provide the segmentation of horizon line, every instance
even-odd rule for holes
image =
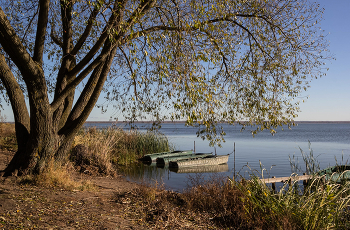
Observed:
[[[350,123],[350,119],[349,121],[325,121],[327,120],[321,121],[310,121],[304,120],[306,121],[293,121],[296,123]],[[93,121],[89,120],[91,121],[85,121],[85,123],[128,123],[131,121]],[[187,121],[162,121],[159,123],[184,123]],[[152,123],[156,121],[154,121],[135,121],[132,123]],[[217,122],[220,123],[228,123],[226,122]],[[237,123],[239,122],[234,122]],[[243,120],[242,122],[244,122]]]

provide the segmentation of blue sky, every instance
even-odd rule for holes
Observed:
[[[301,112],[296,120],[317,121],[350,121],[350,38],[350,21],[348,17],[350,9],[350,0],[319,0],[320,6],[325,9],[321,26],[324,31],[328,33],[327,38],[330,42],[330,50],[336,59],[327,62],[327,66],[329,69],[326,76],[312,81],[311,86],[304,96],[310,96],[305,103],[301,104]]]
[[[350,34],[350,20],[347,18],[350,10],[350,0],[317,0],[325,10],[321,27],[325,32],[330,43],[330,50],[335,59],[327,62],[326,66],[329,70],[326,76],[316,79],[311,82],[311,87],[302,95],[301,100],[308,97],[306,101],[300,105],[301,111],[295,121],[350,121]],[[102,115],[100,109],[95,108],[92,112],[88,120],[95,121],[108,121],[110,116],[116,112],[112,108]],[[10,107],[3,107],[6,109],[2,112],[6,115],[8,121],[13,121],[13,115]]]

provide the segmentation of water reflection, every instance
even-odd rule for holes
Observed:
[[[168,171],[167,168],[163,168],[157,167],[155,162],[148,164],[140,162],[139,162],[126,166],[121,167],[117,168],[119,169],[118,171],[125,175],[130,179],[136,181],[142,181],[143,179],[150,180],[161,180],[164,175],[166,175],[167,171]]]
[[[219,165],[215,165],[199,166],[193,167],[175,168],[170,168],[169,170],[176,173],[211,173],[224,172],[228,172],[229,170],[228,164],[221,164]]]

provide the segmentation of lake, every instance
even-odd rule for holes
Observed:
[[[290,162],[290,156],[298,164],[302,171],[305,171],[305,164],[302,157],[300,148],[309,156],[309,141],[314,155],[322,169],[332,165],[350,163],[350,123],[303,123],[296,124],[290,131],[288,128],[278,129],[276,134],[272,136],[268,131],[259,133],[253,137],[248,126],[243,132],[239,126],[222,125],[226,134],[225,138],[226,142],[222,144],[222,148],[216,147],[216,151],[217,155],[231,154],[227,165],[216,167],[198,169],[187,171],[170,171],[167,167],[161,168],[155,166],[138,163],[134,165],[124,172],[127,179],[138,182],[142,181],[164,183],[165,188],[176,191],[181,191],[188,186],[188,179],[198,176],[208,178],[215,173],[215,176],[222,176],[233,177],[234,172],[244,177],[248,178],[251,173],[261,176],[262,172],[264,177],[276,176],[277,177],[288,176],[293,172]],[[200,138],[196,137],[196,128],[191,127],[187,127],[182,123],[163,123],[160,131],[167,136],[170,142],[175,146],[177,150],[185,150],[194,149],[194,141],[195,143],[195,149],[197,153],[215,152],[214,148],[209,146],[209,142]],[[85,124],[85,127],[93,126],[99,128],[111,127],[112,123],[94,123],[90,122]],[[146,123],[137,123],[139,130],[145,130],[151,125]],[[117,127],[128,128],[122,124],[115,124]],[[234,160],[233,147],[235,142],[235,158]]]

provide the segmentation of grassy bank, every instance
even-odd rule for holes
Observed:
[[[133,220],[134,226],[142,226],[146,229],[159,229],[163,228],[184,229],[313,229],[350,229],[349,221],[350,185],[347,180],[340,183],[325,181],[321,176],[312,178],[305,189],[296,182],[291,184],[286,183],[276,192],[272,191],[269,185],[264,184],[252,173],[250,180],[245,180],[241,178],[221,178],[214,174],[206,181],[198,174],[189,178],[190,187],[181,194],[165,190],[160,186],[155,185],[151,186],[141,185],[135,189],[126,191],[113,193],[111,200],[121,206],[124,219]],[[71,189],[94,189],[91,183],[84,182],[77,185],[68,178],[71,171],[76,170],[84,173],[95,170],[102,174],[111,174],[116,173],[114,165],[122,165],[126,167],[143,155],[152,152],[166,151],[171,149],[166,138],[162,135],[150,132],[146,133],[116,129],[106,129],[100,130],[92,128],[81,130],[75,139],[72,149],[71,159],[73,163],[69,163],[62,168],[57,169],[53,166],[51,171],[29,181],[37,185],[52,185]],[[313,151],[307,155],[303,152],[303,158],[310,173],[319,170],[317,162],[313,157]],[[13,145],[13,139],[0,135],[0,145],[9,147]],[[5,126],[9,136],[14,135],[14,130],[10,131],[10,126]],[[22,178],[23,183],[29,178]],[[293,168],[299,168],[294,163]]]
[[[151,187],[144,186],[129,193],[117,194],[116,202],[129,202],[133,204],[128,217],[137,219],[151,228],[159,229],[164,227],[177,229],[181,229],[191,226],[191,229],[203,228],[208,229],[308,229],[312,230],[325,229],[349,229],[349,183],[339,184],[330,182],[322,183],[319,178],[313,179],[310,185],[304,193],[294,184],[290,186],[286,185],[276,194],[267,186],[255,178],[238,182],[225,178],[211,178],[206,181],[192,177],[193,187],[180,194]]]

